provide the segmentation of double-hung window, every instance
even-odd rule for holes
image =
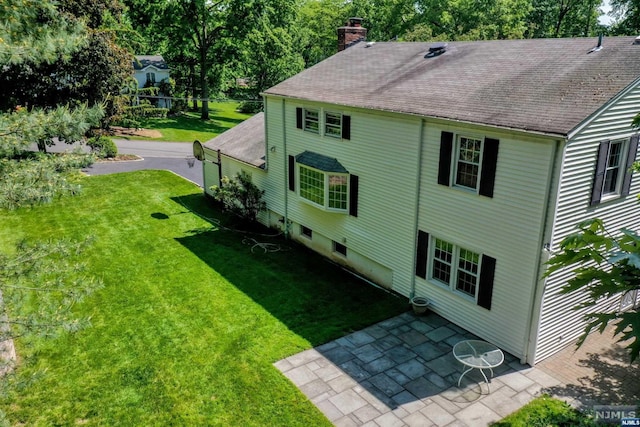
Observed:
[[[348,207],[348,174],[344,173],[336,173],[326,172],[311,168],[302,164],[298,164],[299,176],[299,195],[303,198],[325,209],[335,211],[342,211],[346,212]]]
[[[592,187],[591,199],[590,204],[595,205],[599,203],[603,200],[608,200],[623,196],[627,196],[630,191],[632,174],[630,170],[636,158],[637,153],[639,136],[635,135],[628,139],[623,139],[602,141],[599,145],[597,154],[596,167]]]
[[[325,119],[324,134],[331,137],[340,138],[342,137],[342,115],[337,113],[325,112]]]
[[[441,238],[431,236],[425,232],[419,229],[417,238],[416,259],[416,276],[431,282],[444,286],[453,293],[474,301],[478,305],[487,309],[491,309],[494,276],[496,260],[488,255],[476,252]]]
[[[296,127],[302,130],[318,134],[322,136],[346,140],[350,140],[351,134],[351,116],[337,112],[328,110],[296,107]]]
[[[147,73],[146,74],[146,78],[147,84],[155,84],[156,82],[156,78],[155,73],[151,72]]]
[[[445,186],[451,186],[470,190],[482,196],[493,197],[495,179],[497,167],[499,143],[498,139],[484,138],[461,134],[455,135],[451,132],[442,131],[441,138],[438,173],[438,183]]]
[[[459,136],[456,147],[455,172],[455,185],[472,189],[476,191],[479,183],[479,174],[481,162],[482,148],[483,140],[464,136]]]
[[[436,238],[435,241],[431,277],[435,280],[450,287],[451,289],[462,293],[475,299],[478,287],[479,275],[479,263],[480,255],[467,249],[456,246],[449,242]]]
[[[319,133],[319,114],[318,110],[304,109],[304,130],[315,133]]]

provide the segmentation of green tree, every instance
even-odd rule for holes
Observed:
[[[591,36],[601,32],[604,30],[598,22],[602,0],[534,0],[532,9],[528,18],[529,24],[529,28],[527,36],[532,38],[547,37],[562,37]]]
[[[563,293],[582,292],[586,295],[584,301],[574,309],[587,311],[585,315],[586,327],[578,342],[579,347],[592,330],[596,329],[602,332],[610,322],[615,322],[615,333],[622,340],[630,340],[628,346],[632,363],[640,353],[640,313],[637,309],[621,312],[615,310],[605,311],[601,308],[593,309],[605,298],[613,297],[640,290],[640,235],[635,231],[624,229],[617,235],[610,234],[600,219],[592,219],[578,224],[579,231],[566,237],[560,244],[560,251],[549,260],[546,277],[561,269],[571,269],[574,275],[562,290]]]
[[[227,176],[223,177],[220,186],[212,186],[213,197],[218,201],[222,203],[225,209],[247,223],[253,223],[256,221],[258,214],[266,209],[266,204],[262,199],[265,190],[260,190],[251,180],[251,176],[245,172],[241,172],[236,175],[235,179],[231,179]]]
[[[0,205],[5,208],[12,208],[44,202],[59,194],[72,193],[78,190],[67,179],[70,171],[91,161],[91,157],[61,159],[48,156],[32,156],[27,153],[29,145],[35,142],[46,144],[56,138],[66,141],[75,141],[81,139],[91,126],[97,125],[103,113],[100,106],[89,107],[84,103],[73,108],[66,106],[57,106],[53,108],[28,108],[14,105],[0,114],[0,157],[2,161],[0,169]],[[86,34],[79,25],[71,25],[57,12],[50,2],[44,1],[32,2],[28,0],[7,0],[0,5],[0,37],[3,53],[0,57],[0,70],[13,65],[33,66],[48,65],[73,54],[69,41],[75,41],[75,48],[80,49],[85,46]],[[34,51],[42,54],[38,60],[33,55]],[[24,39],[19,39],[18,34],[24,34]],[[41,31],[36,30],[38,26],[42,27]]]
[[[343,25],[349,15],[344,2],[340,0],[304,0],[300,6],[297,21],[294,25],[298,28],[296,44],[303,57],[306,67],[311,66],[323,60],[337,52],[337,28]],[[369,22],[365,22],[366,27]]]
[[[610,0],[610,4],[612,8],[612,14],[615,19],[615,23],[613,24],[612,33],[618,35],[638,35],[640,32],[640,0]]]
[[[202,99],[201,118],[207,121],[209,117],[209,109],[208,100],[211,92],[218,90],[222,87],[225,74],[225,68],[238,53],[239,43],[255,24],[256,18],[261,15],[264,9],[264,2],[260,0],[247,1],[239,0],[222,0],[215,2],[211,2],[204,0],[169,0],[164,19],[169,37],[185,41],[184,49],[195,54],[198,66],[200,95]]]
[[[115,31],[102,27],[89,28],[81,26],[83,21],[91,22],[98,26],[103,25],[106,17],[120,16],[116,1],[101,1],[65,0],[56,4],[59,8],[52,7],[53,3],[43,2],[33,6],[38,13],[33,16],[29,12],[19,20],[14,20],[14,27],[25,28],[29,31],[36,29],[45,32],[58,28],[65,35],[62,39],[75,40],[75,50],[67,45],[64,54],[35,56],[24,55],[3,63],[3,71],[0,75],[0,110],[9,110],[18,105],[48,109],[67,104],[74,106],[83,103],[91,105],[101,104],[105,106],[104,126],[108,126],[110,118],[116,114],[114,107],[118,105],[114,100],[118,97],[126,79],[131,78],[131,55],[117,44]],[[29,46],[29,39],[20,39],[18,35],[13,35],[11,45],[5,45],[6,50],[20,52],[23,45]],[[36,46],[55,50],[49,40],[58,40],[52,33],[46,38],[34,41]],[[24,0],[10,0],[9,4],[22,8],[27,7],[29,2]],[[40,148],[44,149],[46,144],[41,141]],[[85,3],[91,3],[92,7],[85,7]],[[7,33],[14,31],[7,27]],[[71,11],[79,15],[71,15]]]

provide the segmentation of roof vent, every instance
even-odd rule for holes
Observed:
[[[425,58],[429,58],[433,57],[438,56],[446,52],[447,43],[442,42],[438,42],[431,45],[428,52],[425,56]]]
[[[601,33],[598,38],[598,42],[597,46],[589,50],[587,53],[588,54],[599,51],[603,48],[602,43],[603,36]]]
[[[640,36],[637,36],[635,39],[633,44],[636,45],[640,45]]]

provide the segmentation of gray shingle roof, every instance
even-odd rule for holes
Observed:
[[[161,55],[140,55],[136,56],[133,62],[133,66],[135,70],[141,70],[149,66],[153,66],[159,69],[167,69],[169,68],[167,64]]]
[[[445,54],[425,59],[430,43],[406,43],[394,42],[376,43],[369,47],[364,43],[357,44],[265,91],[269,95],[276,95],[348,106],[415,114],[561,135],[568,133],[640,76],[640,45],[633,45],[634,37],[613,37],[604,39],[602,51],[586,53],[598,43],[595,38],[510,40],[466,42],[449,42]]]
[[[264,168],[265,162],[265,144],[264,121],[264,113],[261,112],[255,115],[203,144],[207,148],[214,150],[220,149],[223,154],[246,163],[253,165],[257,167]]]

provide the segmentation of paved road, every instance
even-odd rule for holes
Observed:
[[[202,163],[196,160],[193,167],[189,168],[186,160],[187,156],[192,155],[192,143],[174,142],[163,142],[119,139],[114,139],[120,154],[134,154],[140,156],[143,160],[127,161],[110,161],[98,162],[83,170],[90,175],[98,175],[149,169],[169,170],[203,187]],[[88,147],[77,144],[71,145],[59,143],[47,149],[51,152],[58,152],[71,151],[75,148],[79,147],[85,151]],[[34,145],[33,149],[37,149]]]

